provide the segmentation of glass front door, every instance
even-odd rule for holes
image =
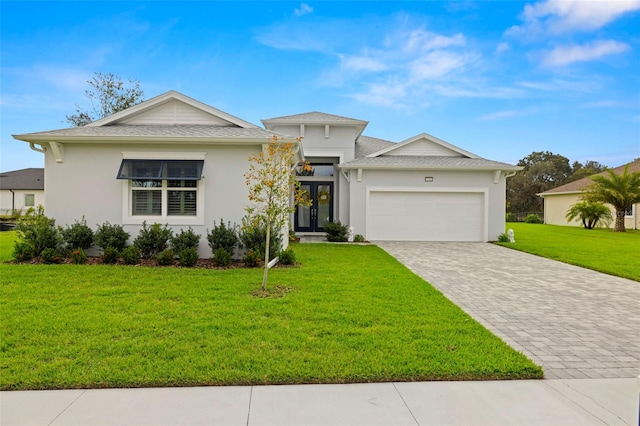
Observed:
[[[333,221],[333,182],[302,182],[300,186],[300,190],[305,192],[305,196],[311,201],[311,205],[298,205],[295,214],[295,231],[304,232],[323,232],[325,224],[329,223]]]

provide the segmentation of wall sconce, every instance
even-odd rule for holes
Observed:
[[[425,177],[425,182],[433,182],[434,178],[432,177]]]

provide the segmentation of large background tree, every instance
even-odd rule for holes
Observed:
[[[583,198],[588,201],[595,202],[600,202],[612,205],[616,211],[616,215],[614,231],[619,232],[625,232],[625,213],[628,208],[634,204],[640,203],[640,172],[629,172],[628,164],[620,175],[608,170],[608,175],[596,175],[591,178],[594,182],[584,190]]]
[[[569,159],[561,155],[546,151],[532,153],[520,160],[516,165],[525,167],[515,175],[507,180],[506,188],[507,192],[507,211],[515,213],[543,213],[543,199],[537,194],[572,181],[601,172],[607,167],[595,161],[587,161],[584,165],[577,161],[570,165]]]
[[[82,108],[76,104],[76,114],[66,116],[66,121],[73,126],[80,127],[102,118],[123,110],[140,103],[144,100],[144,93],[140,86],[139,81],[129,79],[127,84],[120,77],[110,73],[104,73],[96,72],[91,80],[86,81],[91,87],[84,92],[90,101],[91,109]]]

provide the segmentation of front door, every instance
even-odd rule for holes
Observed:
[[[311,201],[311,205],[298,205],[295,214],[295,231],[300,232],[323,232],[325,224],[329,223],[333,221],[333,182],[301,182],[300,190],[306,193],[305,197],[309,197]]]

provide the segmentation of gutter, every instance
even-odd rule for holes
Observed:
[[[37,152],[44,153],[45,153],[45,150],[39,142],[38,145],[40,145],[40,148],[38,148],[36,147],[34,142],[29,142],[30,148],[31,149]]]

